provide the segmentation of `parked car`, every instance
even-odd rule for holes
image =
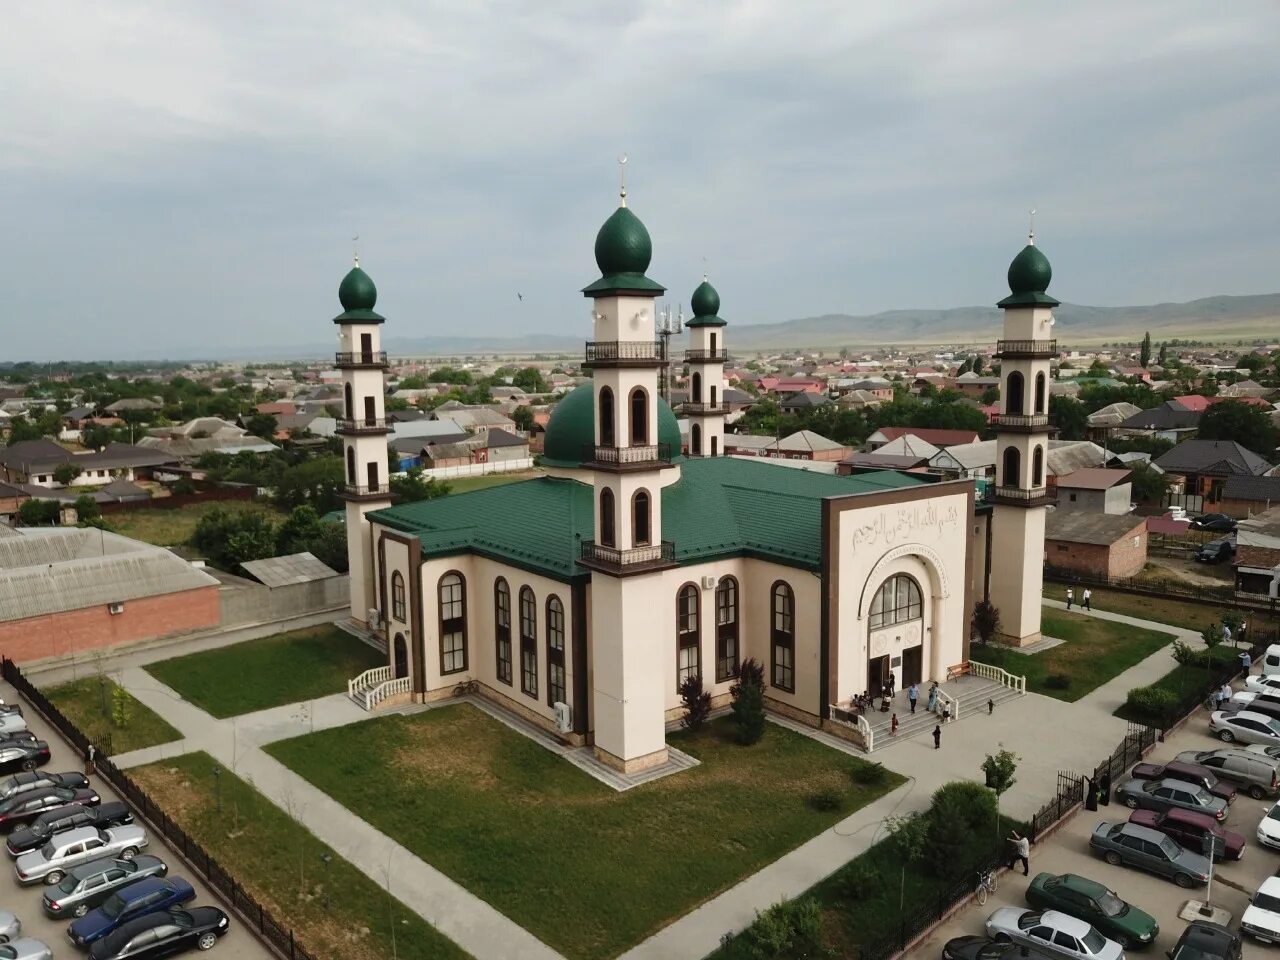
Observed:
[[[1280,722],[1266,715],[1248,711],[1234,712],[1216,711],[1211,714],[1209,725],[1210,733],[1225,742],[1259,743],[1280,745]]]
[[[1170,960],[1242,960],[1242,941],[1234,932],[1219,924],[1201,920],[1195,920],[1188,924],[1174,947],[1168,954]]]
[[[1187,850],[1162,833],[1147,827],[1131,823],[1115,823],[1104,821],[1097,824],[1090,839],[1090,846],[1113,865],[1131,865],[1172,879],[1180,886],[1187,888],[1206,884],[1209,878],[1210,865],[1208,859],[1200,853]]]
[[[1265,879],[1253,897],[1241,918],[1240,928],[1242,932],[1247,934],[1262,942],[1270,944],[1280,943],[1280,877],[1271,876]]]
[[[951,940],[944,944],[942,952],[942,960],[1054,960],[1054,955],[1005,940],[995,940],[982,936],[962,936]]]
[[[1235,544],[1225,538],[1219,538],[1208,542],[1200,546],[1193,556],[1197,562],[1216,564],[1231,561],[1236,549]]]
[[[1040,912],[1013,907],[997,909],[985,922],[988,936],[1043,950],[1056,957],[1064,957],[1073,960],[1123,960],[1123,950],[1118,943],[1107,938],[1085,921],[1054,910]]]
[[[21,933],[21,924],[19,919],[13,914],[7,911],[0,910],[0,944],[6,943],[15,938]]]
[[[1226,712],[1235,713],[1246,711],[1262,714],[1273,719],[1280,720],[1280,695],[1273,691],[1264,693],[1245,690],[1236,693],[1220,708]]]
[[[185,904],[195,897],[195,892],[190,883],[181,877],[163,878],[152,877],[138,881],[115,892],[97,908],[71,923],[68,929],[68,936],[75,945],[83,949],[134,919],[149,914],[167,911]]]
[[[187,910],[177,910],[145,916],[131,921],[93,945],[89,953],[91,960],[146,960],[174,954],[194,946],[202,950],[210,950],[229,929],[229,919],[223,911],[213,907],[198,906]]]
[[[7,850],[11,856],[16,857],[43,844],[49,837],[67,830],[88,826],[99,828],[134,823],[133,814],[126,804],[119,802],[109,802],[92,807],[74,804],[54,809],[40,815],[28,826],[12,833],[7,842]]]
[[[100,796],[91,788],[75,789],[60,787],[48,787],[20,794],[0,802],[0,831],[9,832],[32,821],[43,812],[72,803],[90,806],[100,803]]]
[[[1269,675],[1280,674],[1280,644],[1270,644],[1262,656],[1261,673],[1264,675]]]
[[[17,770],[30,771],[49,762],[50,754],[47,742],[40,740],[19,740],[0,745],[0,773],[7,773]]]
[[[1251,747],[1246,750],[1223,749],[1183,751],[1177,755],[1176,760],[1198,764],[1209,769],[1220,779],[1235,782],[1254,799],[1275,796],[1280,789],[1280,763],[1268,755],[1251,752],[1257,747]]]
[[[12,742],[18,742],[38,739],[34,732],[25,728],[20,729],[0,732],[0,744],[6,744]],[[1280,680],[1280,676],[1275,679]]]
[[[1251,674],[1244,678],[1245,689],[1250,691],[1280,693],[1280,675],[1272,674]]]
[[[1229,803],[1234,801],[1238,791],[1236,787],[1222,781],[1209,769],[1198,764],[1175,760],[1165,764],[1143,763],[1136,764],[1131,773],[1134,778],[1148,780],[1174,779],[1198,785],[1214,796],[1219,797]]]
[[[15,714],[20,716],[24,713],[22,705],[18,703],[6,703],[0,700],[0,715],[7,714]]]
[[[1225,859],[1238,860],[1243,857],[1245,848],[1245,837],[1239,833],[1225,829],[1210,815],[1172,807],[1168,811],[1133,810],[1127,822],[1155,830],[1169,837],[1181,846],[1190,850],[1203,853],[1206,835],[1214,837],[1214,861],[1221,861]]]
[[[51,960],[53,955],[50,947],[42,941],[32,938],[18,938],[0,947],[0,960]]]
[[[0,733],[23,731],[27,729],[27,724],[25,718],[19,713],[4,713],[0,715]]]
[[[135,825],[124,825],[117,827],[98,829],[87,827],[68,831],[51,838],[40,848],[23,854],[16,861],[15,870],[18,883],[25,885],[42,881],[51,884],[59,882],[70,868],[89,861],[117,855],[122,859],[132,859],[148,842],[145,830]]]
[[[1227,515],[1220,513],[1211,513],[1192,518],[1190,525],[1191,529],[1211,531],[1232,532],[1237,529],[1237,522]]]
[[[47,771],[28,771],[11,775],[0,782],[0,800],[8,799],[20,793],[45,787],[63,787],[73,789],[82,789],[89,786],[89,781],[83,773],[77,772],[52,773]]]
[[[157,857],[141,854],[131,860],[115,859],[102,859],[89,862],[73,869],[56,885],[46,889],[42,905],[46,914],[54,918],[81,917],[100,904],[116,891],[148,877],[164,877],[168,871],[167,863]]]
[[[1264,846],[1280,850],[1280,800],[1269,808],[1264,814],[1258,825],[1256,835],[1258,841]]]
[[[1032,879],[1026,891],[1027,902],[1034,908],[1056,910],[1090,923],[1103,935],[1118,942],[1123,947],[1146,945],[1152,943],[1159,931],[1158,923],[1150,915],[1126,902],[1101,883],[1071,873],[1059,875],[1043,872]]]
[[[1165,778],[1161,780],[1129,779],[1116,788],[1115,797],[1132,809],[1148,809],[1160,811],[1172,808],[1181,808],[1212,815],[1218,821],[1225,820],[1227,812],[1227,802],[1219,797],[1215,797],[1202,787],[1184,781]]]

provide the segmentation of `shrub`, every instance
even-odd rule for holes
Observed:
[[[850,769],[850,778],[854,784],[862,786],[875,786],[883,783],[886,777],[885,769],[881,763],[858,761]]]
[[[966,853],[972,837],[993,836],[996,826],[996,801],[994,793],[975,781],[957,781],[945,784],[934,793],[929,811],[926,832],[926,851],[932,862],[936,863],[940,871],[949,876],[958,876],[969,869]]]
[[[836,876],[834,883],[837,895],[841,900],[856,901],[867,899],[878,893],[881,887],[880,878],[867,864],[854,860]]]
[[[689,677],[681,684],[679,692],[685,712],[681,719],[681,726],[692,731],[698,731],[708,718],[711,711],[711,696],[709,692],[704,691],[701,676],[694,675]]]
[[[1128,693],[1125,708],[1127,713],[1138,716],[1157,723],[1162,722],[1176,705],[1178,700],[1177,695],[1167,689],[1152,685],[1130,689]]]
[[[821,910],[816,899],[806,896],[795,900],[780,902],[762,912],[758,912],[755,921],[741,934],[745,955],[753,960],[804,960],[822,955],[821,936]]]
[[[1054,673],[1046,676],[1043,682],[1043,686],[1047,689],[1054,690],[1065,690],[1069,688],[1071,684],[1071,678],[1067,675],[1060,673]]]
[[[765,727],[764,694],[764,667],[754,658],[749,658],[740,665],[738,681],[731,687],[732,704],[731,710],[737,729],[737,736],[740,743],[748,745],[758,742],[763,735]]]
[[[839,791],[832,789],[826,789],[813,794],[808,799],[808,805],[817,812],[829,812],[841,810],[844,805],[844,797]]]

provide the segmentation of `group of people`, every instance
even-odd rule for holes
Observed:
[[[1092,592],[1090,588],[1086,587],[1083,590],[1080,605],[1084,610],[1091,612],[1091,602]],[[1068,587],[1066,591],[1066,609],[1070,612],[1075,602],[1074,588]]]

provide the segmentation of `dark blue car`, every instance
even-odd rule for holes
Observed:
[[[150,877],[123,888],[112,895],[97,908],[70,924],[67,935],[75,945],[83,949],[109,934],[128,921],[185,904],[195,897],[195,891],[187,881],[179,877]]]

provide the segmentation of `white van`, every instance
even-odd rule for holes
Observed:
[[[1280,644],[1271,644],[1266,650],[1262,659],[1262,673],[1265,675],[1280,674]]]

